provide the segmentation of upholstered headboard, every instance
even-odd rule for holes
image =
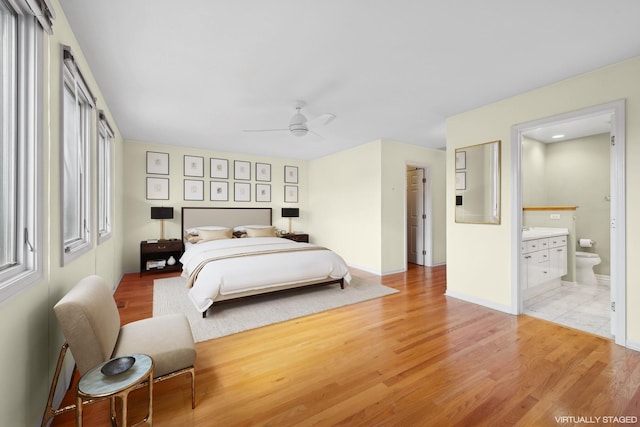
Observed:
[[[222,226],[231,228],[244,225],[272,225],[272,208],[222,208],[218,207],[214,208],[208,207],[182,207],[182,235],[185,235],[185,230],[202,226]]]

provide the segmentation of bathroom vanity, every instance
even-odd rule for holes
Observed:
[[[567,263],[568,259],[567,252],[568,228],[526,227],[522,233],[522,253],[520,275],[520,281],[525,297],[529,297],[545,291],[555,286],[559,286],[561,277],[567,274]]]

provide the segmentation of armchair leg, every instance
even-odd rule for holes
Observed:
[[[65,355],[69,346],[66,341],[62,346],[59,355],[47,402],[41,425],[43,427],[45,427],[53,417],[75,409],[77,405],[73,404],[59,409],[54,409],[52,405],[54,396]]]

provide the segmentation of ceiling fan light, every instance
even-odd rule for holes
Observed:
[[[290,126],[303,125],[307,122],[307,118],[302,114],[298,112],[290,119]]]
[[[297,137],[301,137],[306,135],[308,132],[308,128],[303,124],[290,124],[289,129],[291,134]]]

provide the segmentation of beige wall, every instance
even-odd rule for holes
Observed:
[[[640,82],[637,77],[640,73],[640,57],[576,77],[518,96],[449,118],[447,122],[447,169],[454,171],[454,148],[497,139],[504,141],[502,159],[502,223],[496,226],[456,224],[451,209],[447,214],[447,284],[449,293],[509,311],[511,305],[512,257],[517,256],[512,249],[511,229],[513,213],[511,209],[512,182],[511,177],[512,164],[511,131],[514,125],[622,99],[626,99],[626,159],[638,158],[640,153]],[[640,311],[637,306],[640,296],[640,266],[631,262],[627,262],[627,338],[631,346],[640,348]],[[634,190],[633,183],[640,179],[640,169],[632,167],[629,163],[626,173],[627,187],[627,238],[639,235],[639,225],[632,219],[640,206],[640,193]],[[627,261],[638,259],[640,249],[627,244]],[[452,182],[447,183],[448,204],[453,205],[455,190]]]
[[[3,344],[0,353],[0,424],[8,426],[32,426],[39,425],[44,409],[59,350],[64,341],[51,307],[82,277],[96,273],[102,274],[112,286],[119,281],[122,268],[121,248],[123,231],[122,218],[122,140],[96,83],[57,1],[52,0],[56,15],[53,36],[44,36],[44,69],[43,154],[44,198],[43,202],[44,218],[44,242],[40,249],[44,255],[44,276],[43,280],[0,306],[0,339]],[[113,236],[107,241],[94,248],[65,267],[61,267],[60,162],[60,138],[61,44],[70,45],[90,87],[97,99],[97,108],[104,110],[116,132],[114,144],[114,195]],[[72,359],[68,356],[66,366],[68,372],[72,366]]]
[[[384,140],[382,147],[382,182],[381,186],[382,196],[382,271],[386,273],[397,271],[404,271],[406,267],[406,240],[406,218],[407,190],[406,165],[423,166],[430,182],[431,211],[426,214],[431,216],[432,231],[432,265],[444,264],[446,260],[446,199],[445,195],[446,169],[446,152],[398,142]]]
[[[336,251],[352,266],[379,274],[387,274],[406,270],[406,164],[424,166],[430,170],[433,207],[433,264],[445,263],[445,210],[444,197],[445,181],[444,152],[392,141],[378,140],[313,161],[309,165],[310,192],[312,196],[309,201],[313,216],[310,225],[315,241]]]
[[[124,145],[124,211],[125,215],[124,226],[127,231],[125,237],[123,250],[125,262],[124,269],[128,272],[139,271],[139,249],[141,240],[160,238],[160,221],[150,219],[150,206],[169,206],[174,208],[174,219],[165,221],[165,238],[181,238],[181,208],[185,206],[220,207],[272,207],[273,224],[280,229],[288,229],[289,221],[281,216],[281,207],[299,207],[300,217],[292,220],[292,231],[308,231],[310,216],[307,208],[309,195],[306,161],[266,157],[199,149],[130,141],[126,141]],[[242,181],[251,183],[251,202],[234,202],[233,187],[234,160],[251,162],[251,181]],[[271,185],[271,202],[255,202],[255,166],[256,162],[271,164],[271,182],[259,182]],[[169,176],[146,174],[146,151],[169,153],[170,172]],[[170,178],[169,200],[146,200],[146,177]],[[298,184],[289,184],[298,186],[299,203],[284,203],[284,169],[285,165],[298,167]],[[204,201],[185,201],[183,191],[184,178],[204,181]],[[183,159],[185,155],[204,157],[204,177],[184,177]],[[220,158],[229,160],[229,179],[225,180],[210,178],[210,158]],[[227,181],[229,185],[229,202],[210,201],[210,181]]]
[[[378,273],[382,271],[381,249],[382,245],[381,234],[381,162],[381,141],[375,141],[310,162],[309,167],[310,193],[314,196],[309,200],[310,220],[310,232],[314,242],[330,248],[339,254],[352,266]]]

